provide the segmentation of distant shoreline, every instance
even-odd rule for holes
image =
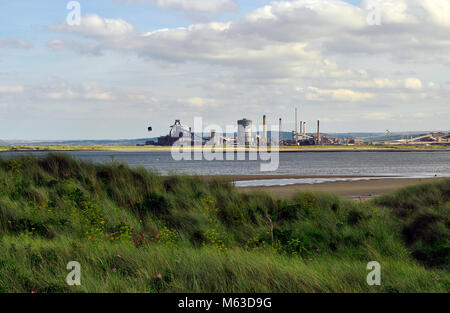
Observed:
[[[427,146],[422,145],[408,146],[369,146],[365,145],[363,146],[304,146],[294,147],[282,146],[279,150],[280,153],[311,152],[409,152],[418,151],[425,152],[450,151],[450,146],[439,145]],[[46,146],[42,147],[34,146],[18,146],[14,147],[8,146],[0,146],[0,152],[67,152],[152,152],[170,152],[172,147],[160,146],[148,146],[144,147],[140,146],[103,146],[99,145],[97,146]],[[253,152],[259,150],[246,148],[235,148],[233,152]],[[193,148],[193,152],[201,150],[198,148]]]

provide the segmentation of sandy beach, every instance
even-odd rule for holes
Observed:
[[[249,192],[257,190],[261,190],[277,196],[290,197],[299,191],[308,191],[330,193],[339,195],[346,198],[361,199],[368,199],[386,193],[392,192],[400,188],[411,185],[427,182],[439,181],[446,178],[387,178],[383,179],[358,181],[347,181],[329,182],[318,184],[302,184],[283,186],[257,187],[243,187],[238,189],[244,192]],[[273,176],[240,176],[234,178],[235,181],[244,180],[290,178],[313,178],[310,176],[281,176],[277,177]],[[350,176],[339,176],[342,177],[352,177]],[[325,178],[325,176],[320,177]]]

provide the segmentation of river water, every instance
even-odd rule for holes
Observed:
[[[371,176],[427,177],[440,176],[450,177],[450,151],[424,152],[415,151],[411,152],[302,152],[280,153],[278,170],[271,172],[260,172],[261,161],[205,161],[175,161],[172,157],[170,152],[121,152],[77,151],[75,152],[66,152],[78,159],[101,163],[106,163],[114,161],[124,162],[133,167],[139,166],[154,170],[164,175],[171,174],[222,175],[298,175],[325,176],[332,175],[337,177],[351,175],[364,177]],[[24,152],[3,152],[0,157],[7,158],[28,154]],[[31,152],[38,157],[46,156],[46,152]]]

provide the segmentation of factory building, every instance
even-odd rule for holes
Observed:
[[[191,128],[185,125],[181,124],[181,120],[175,120],[175,122],[171,127],[170,125],[169,135],[163,136],[158,137],[157,143],[151,141],[147,141],[146,144],[148,145],[171,146],[175,143],[182,141],[190,144],[193,140],[193,134]],[[152,131],[152,127],[148,127],[148,131]]]

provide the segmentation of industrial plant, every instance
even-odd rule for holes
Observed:
[[[318,119],[313,132],[307,132],[307,124],[304,120],[298,121],[298,109],[295,109],[295,129],[289,132],[283,131],[281,117],[278,121],[278,132],[271,131],[269,136],[267,125],[267,115],[262,116],[263,128],[262,132],[258,132],[255,127],[252,120],[244,118],[237,121],[237,132],[230,134],[220,134],[215,130],[211,130],[209,134],[199,133],[194,133],[191,127],[182,124],[180,120],[175,120],[174,124],[170,126],[168,135],[158,137],[157,141],[149,140],[145,145],[166,146],[171,146],[176,143],[196,146],[199,145],[211,145],[216,146],[224,144],[238,146],[254,147],[266,145],[295,146],[330,145],[362,145],[366,144],[373,145],[408,145],[435,144],[450,145],[450,133],[435,132],[424,134],[406,139],[393,140],[375,141],[365,139],[346,137],[347,138],[327,136],[321,133],[321,123]],[[153,131],[152,127],[148,127],[149,132]],[[290,134],[286,139],[286,133]]]
[[[450,145],[450,133],[438,132],[430,132],[432,133],[423,134],[418,136],[405,139],[393,140],[383,142],[384,144],[395,145],[426,145],[435,144]]]

